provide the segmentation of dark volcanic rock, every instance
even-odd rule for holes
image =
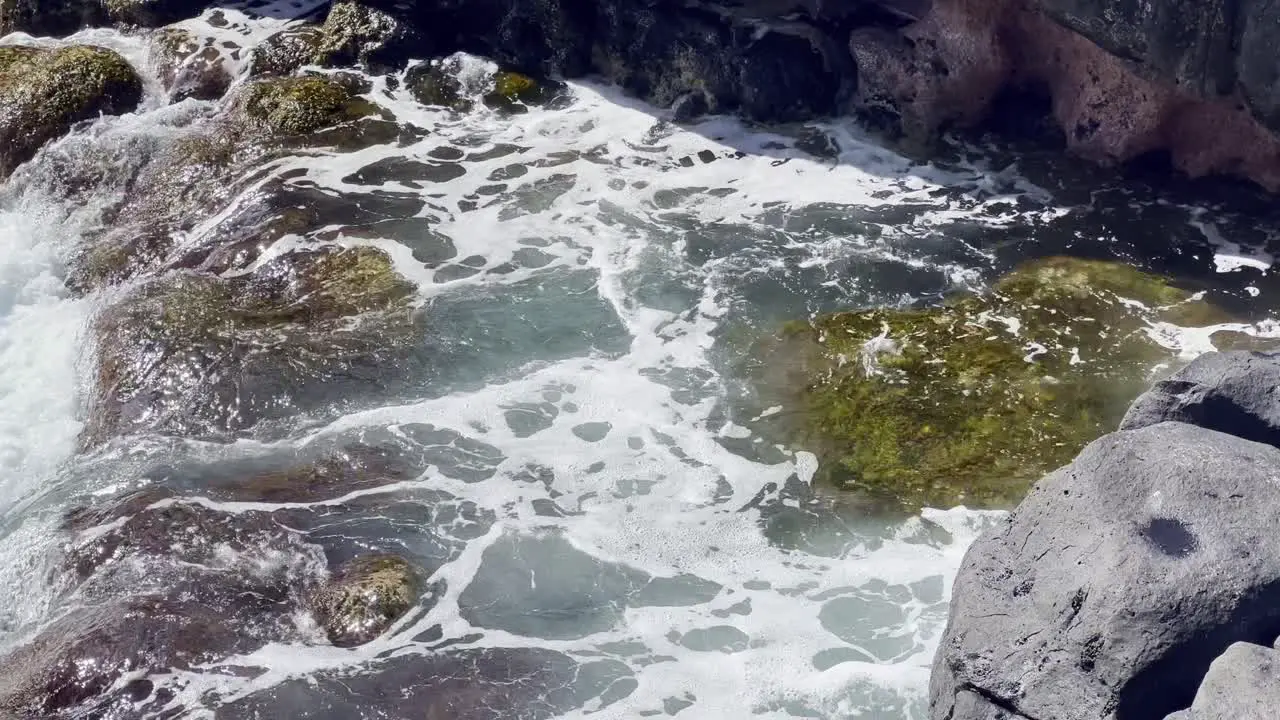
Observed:
[[[155,27],[198,15],[205,6],[211,4],[206,0],[0,0],[0,36],[15,31],[24,31],[34,35],[69,35],[84,27],[112,24]]]
[[[411,57],[423,57],[431,54],[427,37],[388,12],[351,0],[340,0],[333,4],[322,26],[306,25],[288,28],[272,36],[252,51],[252,73],[256,75],[289,75],[305,65],[336,67],[359,65],[375,71],[401,66]]]
[[[1167,421],[1178,421],[1280,447],[1280,358],[1274,355],[1241,351],[1203,355],[1170,377],[1158,383],[1132,405],[1121,424],[1121,429],[1136,429]]]
[[[505,65],[545,77],[600,73],[627,90],[661,106],[669,106],[693,91],[704,95],[712,111],[739,110],[750,118],[768,121],[788,121],[836,112],[854,82],[854,70],[843,41],[811,24],[781,17],[794,8],[756,3],[741,7],[713,3],[696,7],[678,2],[643,3],[614,0],[599,3],[565,0],[532,3],[513,0],[453,1],[437,3],[413,3],[408,15],[423,32],[446,26],[456,33],[456,45],[441,50],[463,49],[487,56]]]
[[[20,164],[31,158],[45,143],[66,133],[76,122],[96,117],[100,114],[118,114],[132,111],[142,99],[142,83],[137,74],[124,58],[114,51],[94,46],[73,46],[51,50],[25,46],[7,46],[0,49],[0,105],[4,110],[0,115],[0,177],[5,176]]]
[[[950,622],[936,659],[931,686],[932,718],[955,720],[994,717],[970,696],[975,693],[986,702],[1037,720],[1155,720],[1186,705],[1212,660],[1237,641],[1270,643],[1280,632],[1280,547],[1273,529],[1280,521],[1280,449],[1174,421],[1113,434],[1090,444],[1073,463],[1043,479],[1006,523],[971,546],[955,585]]]

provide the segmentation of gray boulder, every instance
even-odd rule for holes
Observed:
[[[1241,642],[1234,644],[1213,662],[1190,708],[1168,716],[1167,720],[1249,720],[1275,717],[1280,710],[1280,652],[1268,647]]]
[[[1040,720],[1158,720],[1191,704],[1194,692],[1210,663],[1234,642],[1269,642],[1280,633],[1280,538],[1274,530],[1280,522],[1280,449],[1184,423],[1167,422],[1105,436],[1089,445],[1073,463],[1045,477],[1006,522],[976,542],[966,556],[955,585],[950,620],[935,661],[931,685],[931,717],[940,720],[971,720],[1018,716]]]
[[[1243,438],[1280,447],[1280,355],[1238,351],[1203,355],[1153,388],[1135,401],[1122,421],[1120,429],[1135,429],[1170,420],[1191,424]]]

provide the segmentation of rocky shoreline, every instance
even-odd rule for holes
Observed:
[[[1135,400],[1117,431],[1092,442],[1073,462],[1042,479],[1008,519],[971,546],[955,584],[949,622],[931,675],[931,717],[937,720],[1189,720],[1271,717],[1277,690],[1275,642],[1280,634],[1280,564],[1274,538],[1280,507],[1280,355],[1246,352],[1206,354]]]
[[[855,112],[903,139],[909,147],[929,147],[943,132],[994,123],[1035,129],[1043,141],[1109,166],[1159,155],[1188,176],[1227,175],[1246,178],[1271,191],[1280,190],[1280,84],[1269,51],[1280,38],[1280,10],[1264,2],[1160,3],[1139,6],[1115,0],[849,0],[840,3],[754,1],[523,0],[373,1],[335,3],[322,24],[288,30],[267,42],[253,58],[259,73],[287,74],[303,64],[400,68],[411,58],[443,57],[458,51],[473,52],[538,77],[596,75],[687,120],[709,112],[734,112],[761,122],[789,122]],[[63,36],[81,27],[103,25],[155,27],[197,14],[210,4],[201,0],[83,0],[71,4],[12,0],[0,4],[0,35],[14,30]],[[179,35],[166,36],[168,54],[182,62],[169,74],[178,96],[214,97],[231,80],[215,63],[217,48],[191,46]]]
[[[174,24],[150,35],[150,60],[168,105],[194,100],[160,139],[145,137],[115,159],[38,154],[89,120],[131,112],[145,101],[143,76],[118,53],[91,45],[0,47],[0,173],[24,183],[23,166],[35,157],[56,169],[52,193],[70,204],[100,190],[114,200],[68,261],[68,292],[107,298],[89,330],[97,349],[80,448],[89,454],[141,436],[217,443],[272,440],[390,396],[438,359],[411,271],[437,279],[513,273],[515,260],[493,267],[460,252],[431,226],[489,201],[478,192],[451,209],[380,187],[386,179],[416,190],[466,175],[465,162],[519,152],[514,145],[436,148],[419,158],[352,159],[349,193],[298,182],[316,155],[353,157],[379,144],[413,144],[431,133],[378,104],[368,75],[383,70],[420,105],[461,114],[480,106],[507,116],[558,103],[557,76],[598,75],[668,110],[677,123],[724,111],[775,124],[858,111],[916,145],[987,121],[1008,95],[1044,101],[1043,113],[1070,151],[1109,164],[1163,152],[1188,175],[1231,174],[1280,190],[1279,126],[1256,48],[1268,34],[1245,22],[1239,54],[1225,51],[1219,25],[1196,14],[1199,57],[1175,57],[1157,38],[1182,19],[1133,18],[1102,31],[1074,5],[993,0],[870,0],[840,4],[553,1],[342,2],[311,22],[291,25],[252,47],[215,42]],[[933,679],[935,718],[1195,718],[1258,698],[1228,689],[1242,677],[1266,675],[1271,651],[1231,642],[1270,643],[1280,632],[1280,612],[1270,609],[1280,570],[1267,551],[1280,420],[1272,398],[1280,368],[1271,355],[1208,355],[1136,400],[1118,432],[1090,444],[1073,464],[1042,481],[1000,531],[975,545],[955,590],[953,615]],[[173,700],[146,678],[287,643],[348,648],[369,645],[433,609],[443,587],[433,574],[496,523],[493,513],[436,488],[360,496],[434,471],[460,484],[487,481],[504,458],[500,449],[451,428],[408,422],[385,434],[246,466],[197,467],[133,478],[62,513],[53,575],[79,603],[1,660],[22,670],[0,676],[0,710],[31,716],[160,712]],[[948,299],[929,308],[850,310],[798,321],[777,333],[772,372],[795,372],[778,407],[801,408],[806,426],[781,430],[783,443],[821,451],[820,485],[912,513],[928,503],[1009,506],[1031,480],[1104,430],[1157,366],[1177,354],[1146,334],[1156,324],[1212,326],[1225,316],[1195,293],[1117,262],[1040,257],[995,279],[991,292]],[[396,656],[364,687],[321,674],[322,702],[359,709],[361,690],[391,696],[403,677],[430,678],[394,701],[400,714],[464,709],[477,719],[540,701],[539,718],[575,707],[576,696],[536,697],[537,688],[593,677],[604,687],[632,673],[623,663],[534,649],[448,649],[453,637],[421,657]],[[87,26],[157,27],[194,15],[209,4],[179,0],[0,0],[0,30],[63,36]],[[478,51],[503,65],[467,79],[448,55]],[[242,697],[232,715],[290,707],[292,684],[279,697]],[[490,173],[486,193],[502,193],[529,168],[516,162]],[[689,577],[626,576],[628,598],[649,585],[683,588]],[[541,418],[560,411],[548,400],[507,410]],[[529,194],[564,193],[555,175]],[[520,480],[538,485],[546,468],[527,466]],[[581,434],[602,439],[609,423],[586,424]],[[529,267],[551,260],[521,247]]]

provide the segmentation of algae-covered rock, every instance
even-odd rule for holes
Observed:
[[[1018,501],[1032,481],[1071,458],[1088,442],[1115,427],[1130,400],[1143,390],[1153,367],[1173,357],[1147,333],[1153,323],[1202,324],[1219,319],[1211,306],[1159,278],[1118,263],[1053,257],[1029,263],[999,280],[989,294],[964,296],[930,309],[875,309],[831,314],[787,327],[764,354],[759,374],[765,385],[789,388],[765,403],[782,405],[783,411],[759,421],[766,431],[819,456],[819,480],[859,494],[872,503],[915,510],[922,506],[1008,506]]]
[[[265,421],[282,421],[298,413],[333,406],[364,392],[380,389],[396,375],[379,370],[408,354],[415,338],[411,299],[415,287],[399,275],[383,252],[365,247],[342,249],[327,247],[312,251],[301,251],[275,258],[249,275],[226,279],[195,272],[171,272],[139,287],[103,313],[94,326],[97,348],[97,389],[83,441],[91,445],[117,434],[146,429],[189,436],[219,438],[240,434]]]
[[[328,581],[314,595],[311,602],[313,614],[333,644],[342,647],[357,646],[376,638],[417,603],[421,589],[418,573],[409,562],[399,556],[379,554],[359,557],[340,566]]]
[[[273,133],[299,135],[346,122],[357,120],[375,114],[376,107],[354,94],[349,86],[337,79],[320,75],[266,80],[253,83],[246,87],[239,99],[244,116],[253,123]]]
[[[104,114],[116,114],[133,111],[142,98],[142,84],[137,74],[124,58],[114,51],[94,46],[71,46],[52,50],[25,46],[2,46],[0,50],[0,105],[4,110],[0,115],[0,175],[6,175],[19,165],[32,157],[45,143],[66,133],[74,123]]]

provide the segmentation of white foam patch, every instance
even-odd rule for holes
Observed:
[[[1221,273],[1231,272],[1244,268],[1255,268],[1266,272],[1274,263],[1274,258],[1268,253],[1258,248],[1251,247],[1247,248],[1226,238],[1214,223],[1200,219],[1205,212],[1201,209],[1194,209],[1189,224],[1201,232],[1205,238],[1215,249],[1213,258],[1216,269]]]

